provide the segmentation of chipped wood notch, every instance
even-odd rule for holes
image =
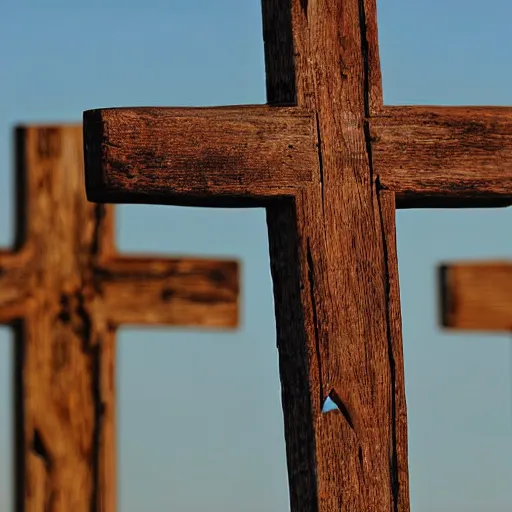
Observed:
[[[235,328],[238,322],[239,266],[236,261],[122,255],[116,252],[114,242],[114,211],[112,206],[94,205],[86,201],[83,179],[82,126],[29,126],[16,130],[17,170],[17,228],[15,250],[0,252],[0,322],[15,326],[16,511],[84,512],[116,510],[115,399],[115,331],[120,324],[200,326],[204,328]]]
[[[512,108],[383,106],[375,0],[290,1],[262,0],[268,105],[224,108],[129,108],[92,110],[84,113],[84,134],[87,194],[91,201],[246,207],[258,205],[266,206],[274,295],[291,506],[292,512],[405,512],[409,510],[406,409],[395,227],[395,207],[500,206],[512,203]],[[333,389],[341,410],[322,415],[322,406]]]

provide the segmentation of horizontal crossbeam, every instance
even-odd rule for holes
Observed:
[[[512,331],[512,263],[503,261],[486,261],[475,263],[460,263],[440,266],[442,322],[445,327],[460,329],[487,331]]]
[[[86,113],[84,126],[87,162],[95,172],[86,175],[88,192],[96,199],[100,195],[114,193],[119,201],[138,202],[159,202],[159,196],[175,197],[177,204],[193,202],[196,198],[202,205],[212,193],[226,198],[251,197],[262,200],[269,196],[291,195],[296,188],[312,180],[312,175],[317,166],[318,153],[315,147],[315,133],[313,120],[310,115],[297,109],[260,106],[246,106],[229,108],[148,108],[96,110]]]
[[[371,121],[374,172],[378,175],[382,187],[394,191],[401,206],[450,206],[454,201],[459,205],[475,206],[479,204],[496,206],[501,200],[509,205],[512,189],[512,108],[490,107],[416,107],[389,107]]]
[[[206,205],[210,203],[242,206],[279,196],[294,195],[297,190],[321,177],[321,164],[318,151],[318,132],[314,116],[301,109],[290,107],[245,106],[228,108],[131,108],[94,110],[84,113],[87,168],[87,191],[89,199],[97,201],[161,203]],[[446,206],[493,206],[509,204],[512,188],[512,108],[470,107],[388,107],[369,120],[373,171],[382,188],[395,192],[399,207]],[[339,140],[339,151],[344,151],[344,142]]]
[[[95,279],[102,290],[99,313],[109,325],[118,326],[122,324],[137,325],[168,325],[191,326],[203,328],[234,328],[238,326],[239,263],[235,261],[210,260],[205,258],[163,258],[133,257],[122,255],[106,261],[94,271]],[[0,323],[7,323],[23,317],[33,302],[49,292],[34,285],[30,269],[31,261],[35,256],[26,251],[15,253],[0,250]]]
[[[220,327],[234,327],[238,325],[239,266],[238,262],[190,258],[182,259],[134,257],[124,255],[109,262],[102,268],[96,270],[96,274],[100,275],[103,289],[101,303],[108,321],[115,325],[127,324],[134,325],[175,325],[207,328]]]

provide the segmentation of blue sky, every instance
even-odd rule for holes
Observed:
[[[118,208],[118,242],[121,250],[237,257],[243,261],[243,326],[235,333],[214,333],[180,329],[158,330],[121,330],[118,337],[119,441],[119,511],[128,512],[171,510],[278,511],[289,510],[265,218],[263,210],[213,210],[151,206],[122,206]],[[0,245],[6,247],[12,242],[12,127],[19,122],[80,122],[82,110],[95,107],[138,105],[215,105],[265,102],[263,51],[259,0],[115,1],[77,3],[5,0],[0,9]],[[512,259],[511,210],[410,210],[398,212],[398,236],[409,422],[411,495],[413,512],[502,512],[512,510],[512,347],[509,335],[447,334],[437,326],[435,267],[441,260],[502,257]],[[383,0],[378,3],[385,100],[387,104],[475,104],[512,105],[510,52],[512,41],[510,0],[477,1],[473,0]],[[0,510],[10,510],[10,334],[5,328],[0,333]]]

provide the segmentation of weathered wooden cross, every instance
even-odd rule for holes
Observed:
[[[196,205],[266,206],[269,234],[292,511],[408,511],[407,429],[395,232],[395,203],[400,207],[502,205],[512,201],[512,108],[383,107],[375,0],[262,0],[268,105],[224,108],[135,108],[92,110],[85,113],[86,184],[89,198],[94,201]],[[322,406],[329,396],[340,410],[322,414]]]
[[[82,126],[32,126],[17,130],[17,234],[15,251],[0,252],[0,323],[15,325],[15,407],[16,511],[83,512],[115,510],[115,329],[121,324],[201,325],[207,327],[236,327],[238,319],[238,262],[195,259],[170,259],[121,255],[115,251],[113,206],[92,205],[86,201],[83,179]]]
[[[447,264],[440,266],[439,278],[441,297],[441,320],[444,327],[469,330],[512,332],[512,263],[504,261],[482,261],[480,262],[459,262]]]

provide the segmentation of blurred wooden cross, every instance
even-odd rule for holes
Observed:
[[[512,332],[512,263],[504,261],[482,261],[480,262],[456,262],[442,265],[439,269],[439,276],[441,299],[441,320],[444,327],[467,330]]]
[[[0,252],[0,322],[15,325],[15,409],[16,511],[86,512],[115,510],[116,470],[115,439],[115,330],[122,324],[199,326],[213,328],[234,328],[238,322],[238,264],[234,261],[182,258],[176,259],[118,254],[115,249],[113,207],[87,203],[83,181],[82,126],[31,126],[17,130],[17,233],[15,250]]]
[[[512,198],[512,108],[383,107],[375,0],[262,0],[268,106],[187,109],[139,108],[93,110],[85,113],[86,183],[91,201],[231,206],[265,206],[267,211],[285,425],[291,505],[292,512],[392,512],[408,510],[407,432],[397,263],[395,243],[395,207],[475,206],[509,204]],[[327,399],[337,405],[336,411],[324,412]]]

